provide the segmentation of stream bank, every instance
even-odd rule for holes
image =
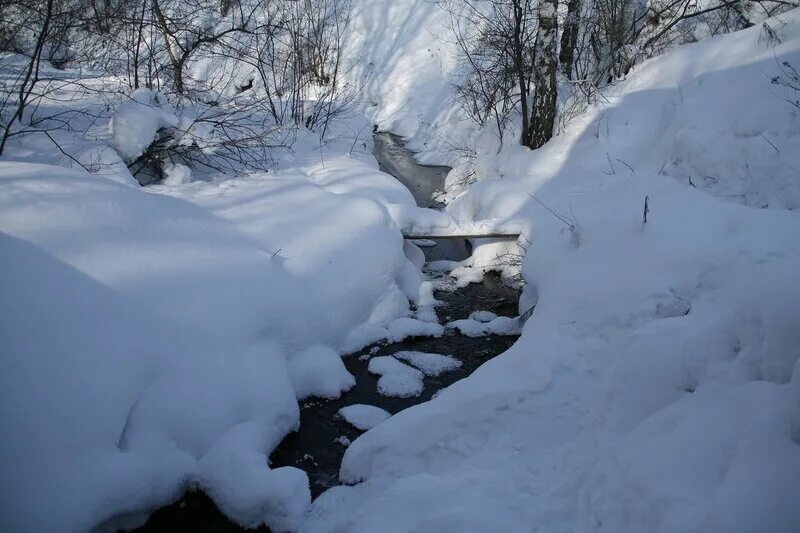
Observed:
[[[483,363],[508,349],[518,337],[492,335],[480,337],[469,337],[448,328],[442,337],[417,337],[394,343],[379,343],[342,358],[346,368],[356,379],[356,385],[336,400],[310,398],[300,402],[300,430],[287,436],[270,456],[270,467],[293,466],[308,472],[312,498],[338,483],[339,468],[348,443],[363,433],[337,415],[342,407],[355,404],[365,404],[379,407],[393,414],[430,399],[440,390],[469,375]],[[414,351],[449,355],[461,362],[460,368],[434,376],[425,376],[423,380],[424,390],[417,396],[405,398],[383,396],[377,392],[378,377],[368,371],[369,358],[390,355],[400,351]],[[379,131],[374,137],[375,155],[381,170],[391,174],[409,189],[420,206],[436,208],[432,193],[442,189],[449,167],[420,166],[398,136]],[[467,318],[476,310],[490,311],[499,316],[518,316],[518,295],[516,291],[504,286],[495,274],[487,274],[482,283],[474,283],[454,291],[438,290],[433,294],[442,304],[435,309],[440,323]],[[227,519],[205,494],[195,491],[186,493],[178,502],[156,511],[139,531],[233,532],[245,530]],[[470,245],[464,240],[438,239],[435,246],[422,248],[427,263],[440,260],[460,261],[470,256]],[[264,526],[256,531],[269,531]]]

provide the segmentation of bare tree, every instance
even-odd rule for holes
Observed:
[[[0,103],[0,120],[2,120],[2,138],[0,138],[0,154],[1,156],[8,140],[15,133],[13,128],[17,127],[17,133],[22,130],[26,109],[33,99],[37,97],[36,89],[40,79],[40,71],[44,49],[52,30],[52,22],[56,13],[54,0],[45,0],[43,4],[29,16],[32,21],[31,29],[35,40],[26,62],[20,72],[11,75],[11,79],[3,89],[3,99]],[[27,6],[17,5],[23,9]]]
[[[472,0],[444,0],[440,3],[451,15],[451,30],[463,64],[463,71],[454,84],[459,102],[468,115],[481,126],[491,120],[502,143],[508,117],[518,105],[521,109],[520,114],[523,125],[520,142],[525,145],[529,145],[528,104],[531,87],[533,48],[536,20],[533,0],[493,0],[489,2],[476,2]]]

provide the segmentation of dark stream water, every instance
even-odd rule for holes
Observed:
[[[362,433],[336,415],[340,408],[354,404],[368,404],[380,407],[393,414],[429,399],[439,390],[469,375],[481,364],[509,348],[517,338],[512,336],[492,336],[472,338],[448,330],[441,338],[411,338],[398,343],[373,345],[343,359],[346,367],[356,377],[356,385],[337,400],[306,399],[300,405],[301,429],[288,435],[270,457],[271,467],[295,466],[308,472],[313,498],[338,483],[338,472],[346,447],[337,441],[342,436],[352,441]],[[463,363],[457,370],[424,379],[424,391],[420,396],[409,398],[384,397],[377,392],[378,377],[367,372],[368,356],[389,355],[402,349],[451,355]],[[409,188],[420,206],[436,207],[431,195],[442,188],[448,167],[419,166],[398,137],[382,132],[374,136],[375,155],[382,170],[393,175]],[[136,531],[142,532],[165,531],[198,533],[246,531],[227,519],[204,493],[193,491],[187,493],[177,502],[154,512],[147,523]],[[474,310],[488,310],[503,316],[517,316],[517,292],[504,286],[496,276],[487,275],[483,283],[471,285],[453,292],[436,291],[434,296],[445,304],[435,309],[441,323],[468,317]],[[459,261],[469,256],[469,245],[464,241],[439,239],[436,246],[423,248],[427,261],[445,259]],[[269,531],[264,526],[256,531]]]

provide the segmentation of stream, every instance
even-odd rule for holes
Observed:
[[[346,447],[340,441],[352,441],[363,433],[336,415],[341,408],[353,404],[376,405],[392,414],[430,399],[436,392],[469,375],[481,364],[509,348],[517,336],[501,336],[469,337],[448,329],[441,338],[418,337],[391,344],[379,343],[343,358],[344,365],[356,379],[356,385],[337,400],[310,398],[300,402],[300,430],[287,436],[270,456],[270,467],[295,466],[308,473],[312,498],[338,483],[338,472]],[[424,379],[424,390],[419,396],[404,398],[382,396],[377,391],[378,376],[369,373],[367,369],[370,356],[390,355],[399,351],[416,351],[450,355],[461,361],[461,366],[455,370]],[[432,198],[433,193],[442,189],[449,167],[419,165],[399,137],[379,131],[374,137],[374,153],[381,170],[394,176],[409,189],[420,207],[439,208]],[[249,531],[229,521],[206,495],[198,491],[190,491],[178,501],[153,513],[145,525],[135,531],[141,532],[164,531],[209,532]],[[475,283],[454,291],[436,291],[434,296],[445,304],[435,309],[440,323],[466,318],[475,310],[487,310],[501,316],[517,316],[518,292],[504,286],[496,275],[488,274],[482,283]],[[457,261],[465,259],[470,255],[469,242],[449,239],[438,239],[435,246],[422,248],[428,262],[442,259]],[[269,531],[265,526],[255,531]]]

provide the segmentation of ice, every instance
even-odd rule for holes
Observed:
[[[391,355],[396,358],[409,363],[420,370],[426,375],[436,377],[443,373],[452,371],[462,366],[462,362],[449,355],[412,351],[399,351]]]
[[[371,405],[359,404],[355,404],[344,407],[339,410],[338,414],[343,417],[346,421],[358,429],[364,431],[369,430],[387,419],[392,415],[383,409]]]
[[[379,393],[385,396],[401,397],[401,398],[417,396],[422,393],[424,387],[423,382],[424,374],[418,370],[402,363],[396,359],[390,356],[380,356],[371,358],[368,367],[369,372],[381,376],[378,381],[377,387]]]

